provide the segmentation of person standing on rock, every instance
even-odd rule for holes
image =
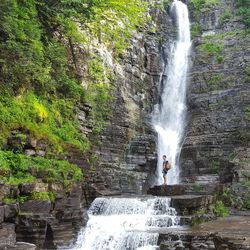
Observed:
[[[167,185],[167,175],[168,171],[171,167],[171,165],[167,159],[166,155],[163,155],[163,170],[162,170],[164,181],[164,185]]]

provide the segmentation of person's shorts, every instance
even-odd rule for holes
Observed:
[[[163,173],[163,177],[165,177],[167,175],[168,171],[167,170],[163,170],[162,173]]]

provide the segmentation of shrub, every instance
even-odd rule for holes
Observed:
[[[246,208],[249,209],[250,209],[250,195],[249,195],[246,202]]]
[[[42,157],[29,157],[25,155],[16,153],[9,151],[0,151],[0,162],[1,168],[0,175],[4,182],[8,184],[17,185],[24,183],[31,183],[35,181],[37,173],[42,174],[47,182],[60,182],[64,184],[69,184],[73,181],[78,181],[82,180],[82,173],[80,168],[73,164],[70,164],[68,161],[51,159],[46,159]]]
[[[212,210],[213,212],[216,216],[223,217],[229,216],[229,211],[227,207],[225,207],[224,203],[222,201],[218,201],[213,205]]]
[[[30,198],[34,200],[49,200],[54,201],[56,197],[56,195],[52,192],[33,192],[32,191],[31,196]]]
[[[223,44],[216,43],[218,44],[212,43],[204,43],[206,44],[202,44],[198,46],[199,50],[204,53],[204,54],[209,56],[213,55],[217,55],[221,53],[222,52],[224,47]]]
[[[222,25],[223,24],[231,18],[232,18],[233,15],[232,14],[230,10],[225,10],[223,14],[221,15],[219,19],[219,23]]]
[[[198,23],[193,23],[191,27],[191,37],[194,38],[201,35],[202,33],[202,29],[200,24]]]
[[[246,107],[244,113],[244,117],[246,120],[250,120],[250,106],[248,107]]]

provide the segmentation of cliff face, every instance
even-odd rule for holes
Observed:
[[[250,35],[245,32],[244,27],[239,17],[236,15],[237,11],[235,4],[231,1],[220,1],[217,5],[205,10],[197,16],[193,8],[191,12],[193,27],[199,23],[201,32],[193,41],[189,78],[188,101],[188,112],[189,116],[186,135],[181,154],[182,177],[184,181],[198,182],[214,182],[219,181],[224,182],[239,181],[237,180],[246,181],[249,177],[249,140],[249,130],[250,128],[249,117],[250,90],[249,85],[249,70],[250,50],[249,43]]]
[[[101,192],[105,187],[110,190],[123,193],[132,192],[140,193],[145,191],[152,180],[154,176],[155,169],[157,165],[156,158],[156,136],[153,130],[151,119],[151,115],[158,96],[159,83],[166,57],[169,41],[174,36],[172,20],[165,9],[155,8],[150,11],[152,19],[147,28],[136,33],[132,40],[132,45],[129,49],[127,55],[115,68],[120,70],[115,72],[117,79],[114,83],[115,89],[114,99],[112,103],[112,117],[110,123],[102,133],[100,138],[101,144],[94,147],[94,151],[98,156],[98,166],[93,178],[99,177],[100,183],[95,185],[95,189]]]

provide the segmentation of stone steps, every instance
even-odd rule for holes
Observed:
[[[196,183],[192,184],[190,183],[188,184],[166,185],[156,186],[148,190],[148,194],[156,196],[163,196],[171,198],[171,206],[177,210],[180,215],[191,215],[196,214],[197,210],[203,209],[207,210],[210,205],[215,202],[215,196],[223,191],[223,186],[220,184],[214,184],[210,183],[206,184],[203,183],[199,184]]]

